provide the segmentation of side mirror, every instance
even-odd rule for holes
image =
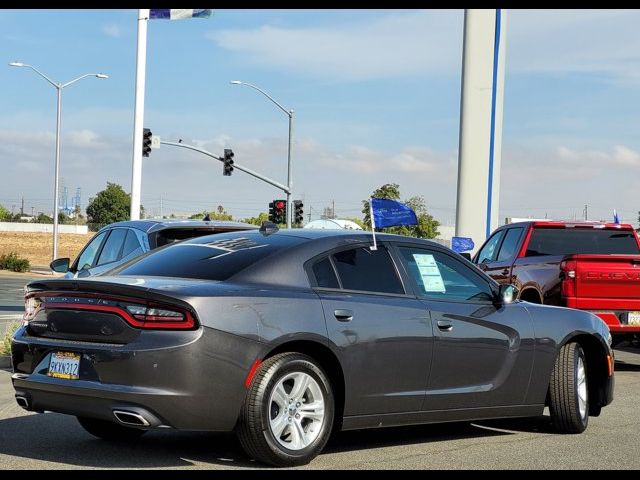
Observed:
[[[500,285],[498,290],[497,299],[498,302],[504,304],[509,304],[514,302],[517,298],[518,291],[516,287],[510,284]]]
[[[70,262],[70,258],[60,258],[53,260],[50,264],[50,268],[54,271],[60,273],[65,273],[69,270]]]
[[[461,252],[460,255],[470,261],[471,261],[471,254],[468,252]]]

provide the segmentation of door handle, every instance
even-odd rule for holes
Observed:
[[[436,322],[438,327],[441,331],[449,332],[453,329],[453,325],[450,321],[440,320]]]
[[[344,322],[348,322],[352,320],[353,318],[353,312],[352,310],[342,309],[337,309],[335,310],[334,311],[334,315],[338,321]]]

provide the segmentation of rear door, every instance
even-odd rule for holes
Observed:
[[[494,304],[492,288],[488,279],[444,250],[406,245],[400,245],[398,249],[399,255],[423,302],[430,312],[434,335],[434,354],[423,409],[428,411],[433,410],[482,407],[521,404],[525,398],[533,363],[534,337],[531,318],[525,308],[518,304]]]
[[[322,301],[329,338],[340,352],[347,388],[345,402],[345,416],[418,411],[422,405],[432,354],[433,337],[429,314],[424,304],[406,289],[397,268],[386,247],[382,245],[375,251],[371,251],[368,244],[339,250],[313,260],[309,269],[313,284]]]

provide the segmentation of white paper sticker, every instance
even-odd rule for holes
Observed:
[[[446,291],[444,283],[438,266],[432,254],[413,254],[413,256],[421,276],[423,285],[425,292],[436,292],[445,293]]]

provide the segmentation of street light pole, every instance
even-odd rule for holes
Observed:
[[[54,201],[53,224],[53,239],[52,260],[57,259],[58,235],[58,214],[59,206],[58,202],[59,190],[59,175],[60,153],[61,112],[61,108],[62,90],[66,87],[86,77],[93,76],[102,79],[107,79],[109,76],[101,73],[88,73],[80,76],[68,82],[64,83],[56,82],[52,80],[33,66],[19,62],[10,62],[9,66],[30,68],[52,85],[57,91],[57,109],[56,132],[56,142],[54,184]]]
[[[236,80],[230,82],[231,84],[238,85],[244,85],[258,91],[266,97],[288,116],[289,124],[289,131],[287,160],[287,186],[288,192],[286,193],[287,197],[287,228],[292,228],[292,203],[291,199],[292,191],[292,171],[291,167],[292,159],[293,130],[294,116],[294,112],[291,108],[289,111],[262,89],[252,84]]]

